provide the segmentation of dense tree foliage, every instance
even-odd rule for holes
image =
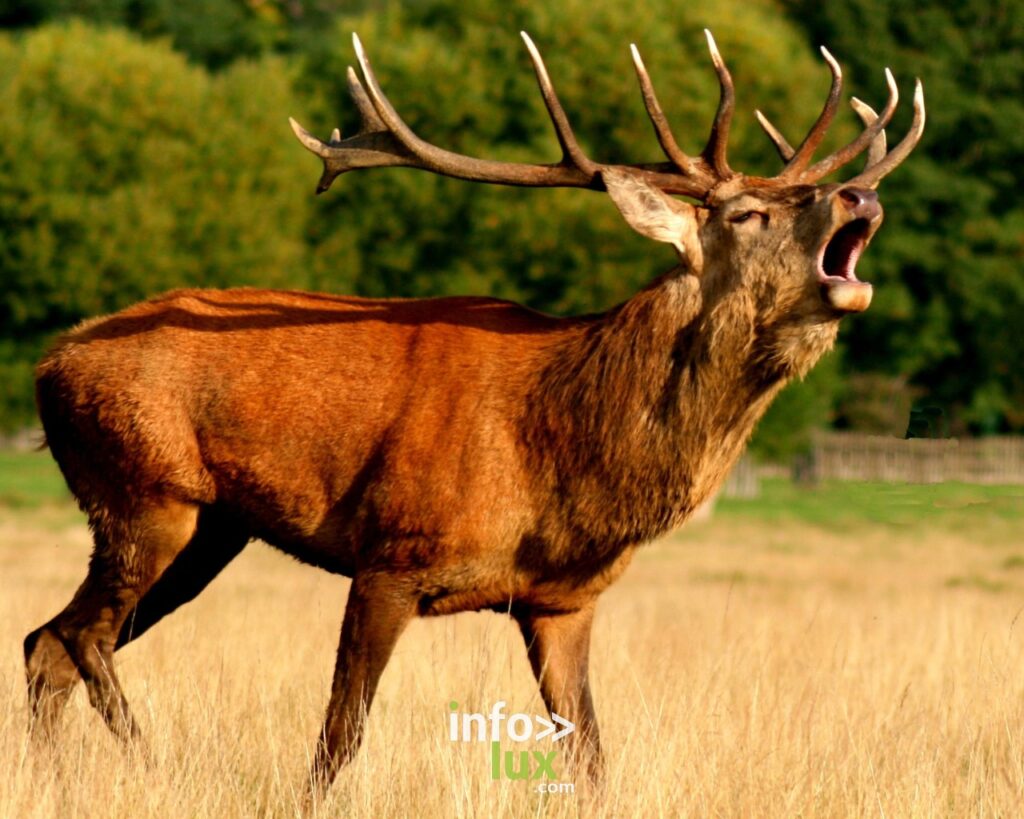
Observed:
[[[238,59],[255,57],[270,52],[294,52],[302,49],[327,30],[333,17],[344,8],[350,10],[368,4],[339,0],[0,0],[0,26],[15,29],[29,28],[60,19],[79,18],[101,25],[127,28],[147,37],[168,40],[177,51],[210,68],[223,67]]]
[[[349,33],[359,30],[385,88],[415,130],[437,144],[470,154],[521,161],[551,161],[558,150],[517,31],[527,29],[539,44],[583,146],[598,160],[646,161],[661,157],[636,90],[627,45],[639,44],[683,148],[698,152],[713,116],[717,88],[699,30],[711,26],[737,80],[738,115],[731,146],[734,165],[750,172],[773,173],[778,162],[750,114],[758,106],[794,140],[813,121],[829,81],[814,46],[825,41],[846,66],[851,90],[873,103],[882,101],[881,67],[892,64],[907,99],[914,72],[926,81],[930,124],[918,153],[882,185],[889,221],[860,268],[877,285],[875,305],[844,329],[844,350],[784,394],[764,422],[758,441],[762,453],[781,458],[805,443],[807,430],[833,421],[902,434],[910,401],[946,407],[953,431],[1024,429],[1024,341],[1014,330],[1024,319],[1024,212],[1018,191],[1024,133],[1021,3],[970,0],[956,7],[860,0],[814,4],[804,0],[646,1],[640,13],[627,13],[616,0],[569,0],[545,5],[519,0],[361,0],[212,0],[0,0],[0,143],[0,384],[0,426],[13,427],[31,419],[31,365],[48,338],[79,319],[182,284],[292,286],[376,295],[425,295],[460,292],[506,296],[558,314],[605,309],[672,264],[672,253],[629,232],[607,198],[584,191],[535,191],[475,186],[398,168],[342,177],[326,197],[312,198],[318,163],[292,141],[284,121],[290,113],[323,135],[336,124],[351,134],[357,125],[343,82],[353,57]],[[846,112],[826,148],[852,134],[853,118]]]
[[[276,59],[238,64],[212,78],[163,44],[145,44],[126,32],[76,25],[41,28],[18,40],[0,39],[0,261],[3,288],[0,300],[0,372],[6,424],[25,421],[32,413],[31,367],[47,337],[84,317],[111,310],[174,286],[244,284],[307,285],[307,251],[303,239],[308,203],[303,177],[309,172],[279,113],[296,105],[286,66]]]

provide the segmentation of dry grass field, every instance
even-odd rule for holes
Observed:
[[[587,802],[572,794],[540,794],[533,782],[492,780],[488,744],[448,740],[449,701],[470,712],[506,699],[509,712],[543,713],[518,634],[502,616],[474,613],[416,623],[403,637],[384,679],[357,762],[343,773],[318,815],[364,817],[563,817],[1018,816],[1024,803],[1024,495],[1012,489],[839,484],[806,491],[776,481],[759,500],[723,502],[714,518],[645,548],[621,582],[603,597],[595,630],[593,673],[610,777],[603,802]],[[90,543],[74,507],[59,499],[48,464],[19,455],[0,464],[0,817],[272,817],[297,815],[308,761],[326,699],[347,584],[254,543],[202,596],[118,655],[121,677],[154,749],[155,764],[146,770],[120,751],[79,690],[67,711],[65,742],[54,759],[39,759],[28,747],[21,645],[23,635],[62,607],[83,575]],[[552,750],[547,738],[521,748]]]

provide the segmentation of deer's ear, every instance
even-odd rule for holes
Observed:
[[[671,244],[676,248],[683,261],[697,273],[702,267],[702,252],[699,237],[697,208],[674,198],[630,174],[613,168],[602,170],[601,175],[610,196],[630,226],[640,234],[655,240]]]

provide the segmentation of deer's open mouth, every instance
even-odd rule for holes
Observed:
[[[870,304],[872,293],[871,284],[858,280],[855,270],[856,264],[873,231],[872,222],[865,218],[857,218],[840,227],[823,247],[819,257],[818,274],[823,287],[826,300],[835,308],[844,312],[859,312],[865,310]]]
[[[866,218],[857,218],[838,229],[824,247],[820,256],[819,275],[824,282],[834,281],[841,282],[859,281],[855,273],[855,266],[863,250],[866,246],[871,233],[871,224]]]

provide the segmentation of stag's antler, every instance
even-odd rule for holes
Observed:
[[[559,100],[539,52],[525,31],[522,35],[528,49],[542,94],[563,152],[563,158],[556,164],[523,164],[479,159],[446,151],[420,139],[401,118],[383,93],[357,35],[353,39],[358,61],[365,80],[365,87],[351,67],[348,71],[349,90],[361,114],[361,128],[355,136],[342,140],[336,130],[330,142],[324,143],[293,120],[289,121],[302,144],[322,159],[325,167],[317,190],[322,193],[340,173],[367,167],[408,166],[466,180],[519,186],[604,188],[599,171],[610,166],[592,162],[580,148]],[[667,192],[703,197],[715,182],[706,171],[683,170],[671,162],[622,166]]]
[[[731,76],[709,31],[705,31],[711,56],[719,80],[720,100],[707,145],[698,157],[690,157],[680,149],[670,129],[638,50],[630,46],[645,106],[668,162],[621,165],[597,164],[585,154],[578,143],[537,48],[525,32],[521,33],[530,55],[542,95],[563,153],[560,161],[552,164],[525,164],[480,159],[450,152],[420,139],[402,119],[382,91],[357,35],[352,35],[363,82],[350,66],[347,76],[349,91],[360,113],[361,127],[356,135],[342,140],[337,128],[327,143],[315,137],[293,120],[289,120],[298,139],[325,162],[317,193],[327,190],[336,177],[347,171],[373,167],[404,166],[471,181],[534,187],[576,187],[603,190],[602,171],[613,168],[636,176],[666,192],[705,199],[723,182],[741,177],[759,186],[814,183],[872,146],[868,167],[856,179],[859,184],[874,184],[903,160],[920,138],[924,120],[923,94],[918,80],[914,103],[915,117],[910,133],[891,153],[878,155],[877,147],[899,99],[892,73],[885,69],[891,97],[880,115],[858,101],[870,114],[858,109],[866,127],[854,141],[809,168],[810,161],[835,115],[842,89],[841,69],[828,52],[821,49],[833,73],[832,87],[822,113],[796,151],[758,111],[756,115],[788,165],[772,179],[745,177],[729,168],[726,146],[734,108],[734,90]]]

